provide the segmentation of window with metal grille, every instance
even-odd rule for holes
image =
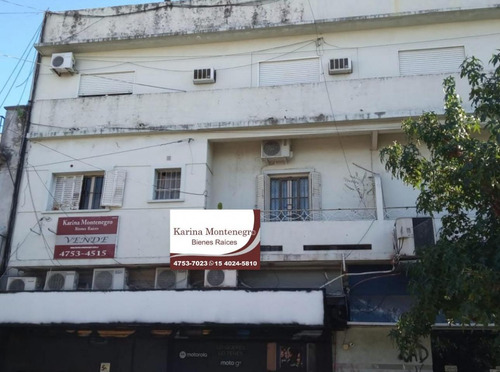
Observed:
[[[181,169],[161,169],[156,171],[155,177],[154,194],[154,200],[180,199],[181,179]]]
[[[276,178],[271,178],[270,183],[270,204],[271,216],[282,220],[299,221],[307,219],[309,208],[309,177],[304,177]],[[279,212],[282,216],[277,216]]]
[[[256,207],[261,210],[261,216],[264,221],[303,221],[316,220],[321,217],[321,176],[317,171],[306,171],[294,174],[278,172],[269,174],[265,173],[257,176],[256,195]]]

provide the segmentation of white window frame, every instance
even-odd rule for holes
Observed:
[[[57,173],[53,175],[53,183],[51,199],[49,204],[48,209],[52,211],[94,211],[113,206],[116,207],[121,207],[123,203],[126,171],[122,169],[115,169],[110,171],[102,172],[59,174]],[[80,204],[82,195],[83,181],[85,177],[94,177],[96,176],[103,176],[103,182],[101,192],[101,198],[99,202],[100,208],[94,209],[80,209]]]
[[[185,177],[185,170],[184,166],[170,165],[166,166],[155,166],[152,171],[151,188],[150,200],[147,201],[150,203],[160,203],[183,202],[185,198],[184,199]],[[162,171],[180,171],[180,179],[179,198],[171,199],[159,199],[155,198],[156,194],[156,188],[157,174]]]
[[[320,220],[320,214],[322,198],[321,191],[321,174],[313,169],[295,169],[293,170],[286,170],[266,171],[258,175],[256,179],[256,208],[266,212],[271,213],[270,209],[271,189],[271,178],[301,178],[308,177],[309,181],[309,213],[307,219],[303,219],[300,221],[313,220]],[[285,217],[283,221],[287,220]]]

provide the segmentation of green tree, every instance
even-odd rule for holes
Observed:
[[[491,58],[492,71],[486,72],[481,62],[475,58],[466,58],[461,67],[461,78],[467,78],[470,86],[469,98],[473,108],[473,113],[467,113],[456,90],[454,77],[448,77],[443,82],[445,97],[445,111],[443,116],[428,111],[416,119],[410,118],[401,124],[407,140],[406,144],[396,143],[381,150],[381,158],[387,170],[396,177],[420,191],[417,201],[417,211],[430,215],[443,213],[440,237],[434,246],[417,251],[418,261],[410,266],[410,290],[415,299],[414,307],[402,316],[391,335],[400,350],[402,359],[406,359],[415,353],[420,339],[429,335],[437,316],[444,316],[450,324],[479,325],[493,325],[498,337],[500,308],[500,142],[500,52]],[[498,343],[496,359],[496,363],[500,363],[500,343]],[[480,135],[482,127],[487,135]]]

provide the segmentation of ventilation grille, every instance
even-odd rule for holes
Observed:
[[[352,64],[350,59],[348,58],[334,58],[336,59],[331,59],[329,62],[329,74],[331,75],[352,73]]]
[[[208,68],[204,69],[196,69],[194,70],[193,83],[196,84],[204,84],[215,83],[216,81],[216,71],[212,68]]]

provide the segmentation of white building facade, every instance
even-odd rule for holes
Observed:
[[[201,0],[157,3],[46,14],[42,38],[37,46],[41,58],[32,98],[28,146],[11,245],[8,250],[7,291],[0,298],[6,309],[3,348],[11,354],[3,359],[4,371],[30,370],[121,371],[390,371],[414,368],[440,371],[445,361],[433,359],[430,340],[423,341],[421,354],[402,361],[387,335],[401,313],[410,306],[405,274],[397,263],[413,256],[413,245],[433,243],[440,221],[415,214],[416,192],[389,176],[379,158],[379,149],[401,139],[401,120],[428,111],[443,112],[442,78],[453,75],[464,98],[469,88],[458,76],[460,63],[469,55],[488,61],[498,46],[500,6],[499,0],[358,1],[353,4],[329,0],[235,1],[228,4]],[[261,213],[261,270],[224,271],[225,279],[213,286],[203,270],[170,271],[170,209],[259,209]],[[60,250],[60,222],[78,220],[115,222],[112,249],[85,256]],[[34,356],[30,363],[11,350],[16,341]],[[52,350],[63,351],[64,357],[42,357]]]

